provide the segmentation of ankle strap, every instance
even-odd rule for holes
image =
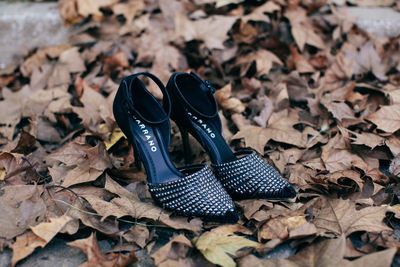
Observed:
[[[204,81],[196,74],[194,72],[190,72],[190,74],[188,73],[178,73],[174,75],[173,84],[176,90],[176,94],[178,98],[183,102],[180,102],[184,105],[186,110],[199,117],[200,118],[213,119],[217,117],[218,117],[218,105],[215,98],[213,94],[215,91],[214,87],[212,86],[208,80],[204,80]],[[185,97],[180,90],[176,80],[178,75],[190,75],[193,79],[199,83],[199,86],[200,90],[204,92],[208,98],[212,106],[214,113],[212,114],[206,114],[202,112],[193,106],[188,99],[185,98]]]
[[[148,72],[141,72],[134,74],[124,78],[122,82],[125,86],[124,87],[125,97],[124,97],[126,105],[128,112],[131,112],[141,120],[149,124],[160,124],[169,120],[170,115],[171,111],[171,101],[168,92],[163,84],[158,77]],[[137,79],[141,75],[146,76],[153,80],[157,85],[160,89],[163,95],[163,105],[162,107],[166,113],[165,117],[157,121],[151,121],[142,116],[134,107],[134,103],[132,91],[134,89],[132,85],[133,81]],[[142,88],[150,95],[153,96],[154,100],[158,103],[158,101],[146,88]]]

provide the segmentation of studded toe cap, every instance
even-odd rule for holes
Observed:
[[[215,177],[210,167],[204,164],[189,166],[181,169],[181,173],[191,173],[185,177],[169,182],[160,184],[154,184],[148,183],[149,190],[153,198],[159,205],[180,215],[201,217],[210,220],[236,222],[238,217],[233,201],[221,184]]]
[[[231,196],[238,199],[249,198],[279,199],[284,198],[291,198],[295,196],[296,192],[292,186],[285,180],[281,176],[275,169],[264,161],[255,151],[249,150],[243,150],[236,153],[239,158],[233,161],[220,164],[212,165],[216,176]]]

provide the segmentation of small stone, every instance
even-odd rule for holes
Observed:
[[[348,13],[349,16],[357,18],[355,22],[358,27],[365,31],[373,34],[378,37],[389,38],[395,37],[400,34],[400,13],[395,11],[391,8],[377,7],[347,7],[343,10]]]

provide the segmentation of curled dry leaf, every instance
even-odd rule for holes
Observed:
[[[133,251],[129,255],[125,255],[120,253],[104,253],[100,248],[97,242],[96,236],[93,232],[89,237],[85,239],[81,239],[68,243],[68,245],[75,247],[83,251],[87,256],[87,261],[79,266],[82,267],[99,266],[104,267],[122,267],[129,266],[134,263],[138,261]]]
[[[151,256],[154,261],[154,265],[158,266],[161,264],[165,264],[168,262],[168,266],[172,266],[174,263],[179,265],[183,263],[180,263],[185,260],[188,249],[192,247],[192,243],[182,234],[175,237],[157,251]]]
[[[240,113],[244,111],[245,107],[240,100],[236,98],[231,96],[232,86],[230,83],[215,92],[215,97],[219,105],[224,109],[232,111],[236,113]]]
[[[290,235],[293,235],[292,232],[298,230],[295,234],[296,236],[301,235],[303,236],[317,234],[317,228],[312,224],[307,222],[304,216],[291,216],[289,217],[282,217],[274,218],[270,220],[265,224],[261,228],[258,233],[258,239],[261,240],[275,239],[277,238],[282,240],[289,238]],[[306,231],[302,232],[300,228],[301,227]]]

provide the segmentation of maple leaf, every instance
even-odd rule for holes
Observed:
[[[194,21],[187,19],[187,17],[182,14],[178,13],[175,17],[175,31],[177,37],[182,37],[185,41],[198,40],[202,40],[208,48],[213,49],[225,49],[223,43],[227,38],[227,34],[233,24],[237,19],[236,17],[228,16],[222,16],[214,15],[209,17],[205,19],[201,19]]]
[[[287,10],[284,15],[289,19],[291,26],[291,32],[301,52],[303,50],[306,43],[321,49],[325,48],[325,44],[321,37],[317,34],[314,31],[312,23],[306,15],[306,11],[302,8],[298,7],[297,9],[293,10]]]
[[[97,92],[92,88],[85,82],[83,82],[83,93],[80,100],[84,105],[84,107],[72,107],[73,111],[78,114],[81,119],[83,124],[90,129],[95,132],[99,132],[98,126],[100,122],[105,121],[109,118],[113,118],[112,112],[111,110],[111,106],[101,94]]]
[[[307,136],[293,128],[294,123],[298,122],[298,117],[297,113],[293,110],[284,110],[272,114],[268,122],[267,128],[260,127],[256,126],[252,126],[245,128],[234,135],[232,139],[244,138],[246,145],[253,148],[261,154],[264,154],[264,147],[269,140],[273,140],[279,142],[295,145],[299,147],[305,147],[307,144]]]
[[[349,235],[354,232],[361,231],[373,232],[392,231],[392,229],[387,226],[382,222],[385,217],[387,209],[386,207],[368,207],[358,210],[356,210],[354,202],[349,200],[335,199],[321,198],[315,203],[313,211],[314,218],[312,221],[318,229],[318,232],[323,235],[330,233],[338,235],[344,234]]]

